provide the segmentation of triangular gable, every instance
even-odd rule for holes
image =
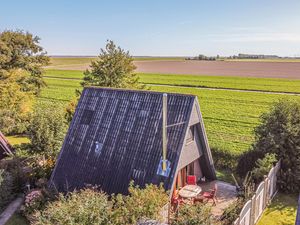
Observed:
[[[197,98],[196,98],[194,103],[189,122],[189,127],[186,132],[185,139],[181,153],[178,165],[177,170],[178,171],[190,163],[191,163],[198,159],[200,160],[200,164],[203,169],[203,173],[206,178],[212,179],[216,179],[216,175],[213,161],[210,148],[208,142],[206,133],[202,116]],[[187,143],[188,131],[193,125],[193,130],[195,137],[194,141],[191,143]]]

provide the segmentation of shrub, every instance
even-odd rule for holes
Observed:
[[[0,171],[1,169],[3,170],[7,173],[9,174],[12,184],[13,191],[14,193],[18,193],[22,192],[22,188],[23,188],[27,178],[26,177],[24,173],[23,168],[24,163],[23,163],[22,159],[21,159],[17,157],[13,157],[15,158],[10,158],[1,160],[0,163]]]
[[[299,193],[300,189],[300,101],[284,99],[275,104],[271,109],[271,111],[262,115],[261,120],[262,121],[261,125],[257,127],[255,131],[256,137],[256,142],[254,145],[254,149],[266,153],[275,153],[278,158],[282,160],[281,169],[281,175],[279,178],[280,187],[282,191],[289,192]]]
[[[233,170],[236,168],[238,159],[238,155],[227,150],[222,149],[218,148],[211,148],[212,153],[214,161],[214,164],[217,168],[222,169]]]
[[[0,214],[2,211],[7,205],[15,196],[13,189],[14,189],[13,184],[13,178],[10,173],[7,172],[2,169],[0,169]]]
[[[29,128],[29,137],[31,141],[33,154],[34,153],[40,154],[44,155],[57,157],[56,156],[60,149],[63,141],[66,130],[66,126],[63,111],[53,110],[52,107],[40,107],[42,108],[37,108],[32,119],[31,124]]]
[[[256,161],[259,159],[263,158],[265,154],[264,152],[257,150],[253,150],[252,148],[252,150],[245,152],[239,157],[238,162],[236,169],[236,173],[241,177],[245,177],[249,171],[252,171],[255,166]]]
[[[37,156],[39,155],[27,160],[27,165],[29,166],[30,170],[30,174],[29,174],[31,181],[35,183],[38,180],[42,178],[49,179],[53,170],[55,165],[55,161],[54,157],[50,156],[46,158],[42,156]]]
[[[265,175],[267,175],[273,166],[276,161],[277,161],[276,156],[276,154],[272,153],[267,153],[264,157],[263,159],[258,159],[255,164],[256,164],[256,167],[252,170],[252,174],[254,179],[257,184],[263,180]]]
[[[37,210],[42,210],[46,202],[46,200],[41,190],[32,190],[26,195],[24,205],[23,214],[28,218],[26,219],[31,220],[31,214],[35,212]]]
[[[129,196],[117,195],[114,199],[114,203],[113,224],[118,225],[127,225],[136,224],[139,220],[144,219],[152,219],[160,221],[161,219],[161,211],[164,205],[168,204],[168,196],[163,187],[161,186],[157,186],[152,184],[146,185],[146,187],[142,189],[137,186],[134,186],[131,182],[129,189]]]
[[[178,212],[173,214],[172,218],[171,225],[208,225],[212,224],[211,213],[211,205],[207,204],[198,203],[193,205],[185,204],[179,207]]]
[[[57,200],[49,203],[44,210],[35,212],[32,218],[31,224],[38,225],[46,225],[44,224],[52,225],[60,224],[87,225],[105,225],[110,224],[110,218],[112,207],[111,201],[108,201],[108,197],[105,193],[97,191],[90,189],[84,189],[77,192],[70,193],[66,196],[60,194]]]
[[[245,200],[243,198],[239,198],[239,199],[231,204],[230,205],[230,206],[225,209],[221,217],[222,225],[232,225],[233,223],[238,217],[245,203]]]

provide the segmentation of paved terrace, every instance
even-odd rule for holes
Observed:
[[[209,182],[198,184],[202,189],[204,191],[208,191],[214,187],[215,183],[217,183],[218,190],[217,191],[217,204],[212,206],[212,214],[217,217],[221,216],[224,210],[232,203],[237,199],[237,195],[236,188],[234,185],[220,181],[211,181],[213,182]],[[213,200],[210,200],[208,204],[213,204]]]

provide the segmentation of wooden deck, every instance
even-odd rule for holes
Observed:
[[[232,203],[237,199],[237,195],[236,188],[235,186],[225,182],[219,181],[215,181],[198,184],[202,188],[202,192],[209,191],[209,189],[213,189],[215,183],[217,183],[218,190],[217,193],[217,204],[212,206],[212,214],[216,217],[217,217],[221,216],[224,210]],[[210,200],[208,204],[213,204],[213,200]]]

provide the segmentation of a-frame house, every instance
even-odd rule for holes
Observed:
[[[187,175],[196,175],[197,179],[204,177],[209,180],[214,180],[216,176],[211,154],[198,101],[196,96],[169,93],[165,94],[157,92],[88,87],[84,89],[60,153],[53,173],[50,180],[50,185],[63,192],[81,188],[87,184],[98,185],[107,193],[127,193],[129,184],[131,180],[141,187],[148,183],[158,184],[163,183],[166,190],[173,190],[185,184]],[[165,99],[166,115],[166,140],[163,141],[163,99]],[[166,143],[166,170],[162,171],[163,142]]]

